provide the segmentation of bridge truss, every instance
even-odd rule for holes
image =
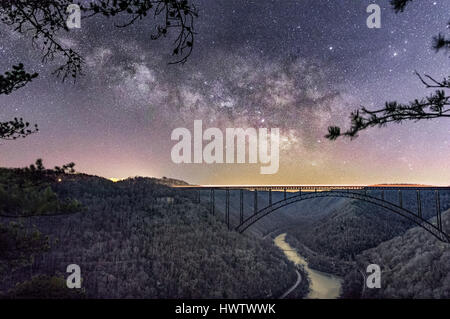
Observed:
[[[248,229],[249,227],[262,218],[284,207],[294,203],[315,198],[331,197],[355,199],[370,203],[408,219],[424,229],[442,242],[450,243],[450,235],[443,231],[440,193],[443,191],[450,191],[450,187],[418,187],[404,186],[400,187],[394,186],[335,186],[323,185],[317,186],[303,185],[250,186],[182,186],[177,188],[197,191],[197,201],[200,202],[201,197],[200,192],[209,192],[209,202],[211,214],[215,214],[216,191],[225,191],[225,220],[229,229],[233,228],[241,233]],[[436,220],[432,223],[429,218],[425,218],[422,213],[423,206],[421,193],[424,191],[433,191],[435,198]],[[240,194],[239,199],[240,205],[239,224],[234,227],[230,225],[230,191],[239,191]],[[403,196],[404,191],[415,191],[417,203],[417,212],[404,207]],[[254,199],[253,212],[250,216],[244,218],[244,190],[253,192]],[[268,200],[268,204],[260,209],[258,205],[258,194],[261,190],[267,192]],[[396,191],[398,194],[398,202],[396,203],[386,200],[385,195],[387,191]],[[272,191],[283,192],[283,198],[275,202],[272,199]],[[374,191],[378,191],[379,197],[373,195]]]

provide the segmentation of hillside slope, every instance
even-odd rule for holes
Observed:
[[[72,215],[28,217],[22,221],[29,229],[34,225],[44,234],[50,236],[50,250],[35,257],[32,265],[1,274],[0,289],[7,297],[16,283],[30,280],[32,276],[42,275],[65,277],[67,264],[78,264],[81,268],[84,292],[87,297],[98,298],[277,298],[296,281],[295,268],[270,241],[229,231],[220,219],[211,215],[204,205],[195,203],[189,192],[177,191],[151,179],[135,178],[116,183],[97,177],[71,175],[51,187],[59,196],[75,198],[83,204],[86,210]],[[6,224],[10,220],[4,217],[0,222]]]
[[[450,245],[439,241],[420,227],[414,227],[402,235],[382,243],[376,247],[363,252],[356,257],[357,266],[360,271],[364,272],[368,264],[375,263],[382,268],[381,289],[362,289],[362,277],[356,270],[348,274],[345,279],[344,297],[383,298],[450,298]],[[442,214],[443,228],[450,234],[450,209]]]

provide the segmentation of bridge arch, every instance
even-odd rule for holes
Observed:
[[[298,202],[315,198],[328,197],[337,197],[354,199],[364,201],[385,209],[390,211],[410,220],[427,231],[439,240],[443,242],[450,243],[450,236],[443,231],[442,228],[439,228],[417,214],[400,206],[382,199],[369,195],[346,191],[334,191],[325,191],[309,193],[301,193],[294,196],[291,196],[258,210],[255,214],[245,219],[235,228],[238,232],[242,233],[257,221],[281,208]]]

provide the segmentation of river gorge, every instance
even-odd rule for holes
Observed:
[[[342,283],[342,278],[326,273],[309,268],[306,259],[299,255],[296,250],[289,245],[285,240],[287,234],[284,233],[277,236],[274,240],[275,245],[282,250],[286,257],[295,264],[303,266],[304,270],[308,275],[310,283],[309,288],[309,292],[306,298],[311,299],[335,299],[340,296]],[[305,281],[305,278],[301,279]]]

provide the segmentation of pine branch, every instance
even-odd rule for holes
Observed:
[[[450,89],[450,76],[440,81],[426,74],[422,76],[417,72],[415,72],[419,79],[426,88],[435,88],[440,89],[426,98],[418,99],[407,104],[403,104],[396,102],[386,102],[385,107],[377,110],[369,110],[363,106],[350,114],[351,126],[347,131],[342,132],[340,127],[336,126],[332,126],[328,127],[328,134],[324,136],[331,140],[336,140],[338,137],[343,136],[353,139],[357,137],[359,132],[368,128],[376,126],[381,127],[385,126],[390,123],[402,123],[406,121],[413,121],[426,120],[438,118],[450,118],[450,98],[445,90]],[[433,47],[437,52],[443,50],[447,51],[450,50],[450,40],[441,34],[434,38]],[[391,0],[391,5],[396,13],[403,12],[405,8],[412,0]],[[450,30],[450,21],[447,26]]]
[[[19,138],[24,138],[29,135],[30,135],[39,131],[37,124],[32,129],[29,122],[24,122],[22,118],[14,118],[13,120],[5,122],[0,122],[0,139],[7,140],[15,140]]]
[[[351,121],[351,126],[346,132],[342,133],[340,128],[336,126],[332,126],[328,128],[328,133],[325,137],[331,140],[335,140],[341,136],[353,138],[357,137],[359,132],[368,128],[376,126],[382,127],[390,123],[401,123],[405,121],[415,121],[450,117],[450,96],[446,95],[444,90],[438,90],[428,97],[421,100],[417,100],[413,101],[408,104],[401,104],[397,102],[387,102],[384,108],[376,110],[369,110],[364,107],[351,113],[350,117]]]
[[[4,72],[4,75],[0,75],[0,94],[9,94],[18,89],[24,86],[38,76],[37,72],[32,74],[27,73],[24,69],[24,65],[21,64],[13,66],[11,71]]]

